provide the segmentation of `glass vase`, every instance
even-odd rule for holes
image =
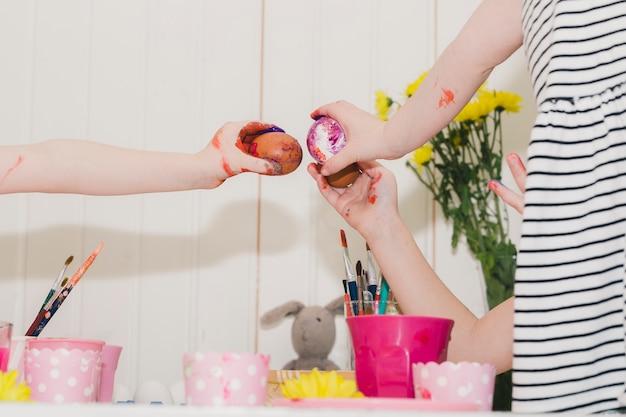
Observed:
[[[486,297],[489,309],[493,308],[513,295],[513,288],[515,276],[516,264],[516,254],[511,255],[499,255],[483,258],[487,260],[480,262],[482,272],[485,282]],[[512,389],[512,371],[510,370],[496,376],[494,391],[493,408],[494,411],[511,411]]]

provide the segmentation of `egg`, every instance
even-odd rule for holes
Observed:
[[[134,395],[134,402],[142,404],[159,403],[166,405],[170,405],[174,403],[174,400],[171,392],[165,385],[155,380],[148,380],[139,385]]]
[[[332,118],[325,116],[316,120],[311,126],[307,135],[307,147],[310,154],[318,163],[322,163],[343,149],[347,142],[344,132],[338,122]],[[334,174],[327,176],[326,179],[331,186],[337,188],[345,188],[352,185],[361,172],[357,164],[352,164]]]
[[[311,126],[307,135],[307,148],[312,157],[318,162],[322,163],[345,147],[347,141],[343,130],[337,121],[329,117],[324,116],[316,120]]]
[[[288,174],[297,169],[302,160],[302,149],[297,140],[288,134],[283,132],[269,132],[258,136],[247,144],[247,153],[255,157],[264,159],[273,164],[275,173],[272,175],[283,175]]]
[[[351,164],[334,174],[325,177],[329,185],[335,188],[346,188],[352,185],[357,179],[361,172],[357,164]]]

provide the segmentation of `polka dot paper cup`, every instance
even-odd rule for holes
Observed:
[[[270,359],[268,355],[247,353],[235,353],[197,352],[183,354],[183,367],[186,403],[187,405],[216,406],[264,406],[267,393],[268,384],[269,364]]]
[[[430,399],[434,401],[446,403],[461,402],[475,404],[480,411],[491,411],[493,406],[493,398],[496,372],[494,366],[490,364],[481,364],[474,362],[463,362],[455,363],[447,361],[440,363],[431,362],[413,364],[413,374],[415,397],[419,399]]]
[[[26,341],[26,349],[24,353],[24,375],[26,383],[31,389],[31,397],[34,401],[58,403],[84,403],[97,401],[101,369],[101,354],[104,341],[81,339],[51,338],[33,338]]]

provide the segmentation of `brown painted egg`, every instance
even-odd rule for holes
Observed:
[[[354,163],[331,175],[325,177],[329,185],[335,188],[346,188],[352,185],[357,179],[361,172],[357,164]]]
[[[275,175],[283,175],[288,174],[297,169],[302,160],[302,149],[297,140],[288,134],[281,132],[270,132],[261,135],[252,140],[248,145],[248,153],[252,156],[265,159],[274,165]]]

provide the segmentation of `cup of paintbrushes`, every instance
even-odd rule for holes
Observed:
[[[351,337],[355,358],[355,375],[359,390],[367,397],[391,397],[414,398],[414,394],[411,364],[433,361],[438,363],[447,360],[447,352],[453,321],[445,318],[402,315],[374,314],[346,318]]]

